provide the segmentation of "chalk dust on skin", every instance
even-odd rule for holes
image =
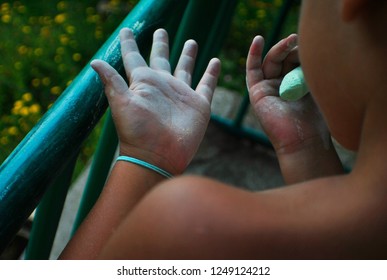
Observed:
[[[308,137],[307,133],[303,127],[301,119],[296,117],[294,113],[295,111],[301,112],[306,110],[304,105],[308,105],[301,102],[295,102],[278,100],[278,98],[269,96],[260,102],[265,102],[264,106],[261,105],[258,113],[260,114],[262,118],[266,118],[266,116],[272,116],[275,111],[276,118],[283,119],[287,119],[291,116],[294,116],[291,122],[292,122],[296,130],[298,137],[301,141]],[[304,113],[311,114],[309,120],[314,123],[309,123],[310,126],[314,126],[317,131],[317,133],[321,138],[323,145],[326,150],[329,150],[331,146],[330,143],[331,139],[324,121],[322,117],[318,111],[312,112],[309,111]]]
[[[295,126],[297,130],[297,134],[299,139],[302,141],[304,140],[304,134],[303,130],[301,126],[301,121],[299,119],[295,118],[294,121]]]

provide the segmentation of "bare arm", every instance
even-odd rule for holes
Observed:
[[[386,210],[384,197],[363,185],[365,176],[354,176],[350,174],[317,179],[283,188],[263,192],[253,193],[206,178],[196,177],[181,177],[165,182],[146,197],[122,223],[101,253],[100,258],[105,259],[321,259],[386,258],[385,250],[381,249],[386,245],[386,224],[379,214]]]
[[[136,165],[124,162],[117,162],[113,169],[108,181],[99,199],[70,242],[60,256],[61,259],[95,259],[106,242],[125,217],[135,206],[140,201],[144,195],[152,189],[155,185],[163,180],[161,176],[153,172]]]
[[[155,31],[149,67],[139,53],[137,46],[132,33],[129,29],[123,29],[120,34],[122,55],[126,72],[129,82],[129,87],[124,80],[113,68],[103,61],[92,61],[92,66],[99,74],[105,86],[105,92],[109,102],[119,138],[120,155],[136,158],[161,168],[174,175],[179,175],[184,171],[195,153],[202,139],[208,124],[210,116],[210,105],[220,68],[220,62],[216,59],[211,60],[207,69],[195,91],[191,87],[191,77],[198,47],[194,41],[187,41],[173,76],[169,64],[168,35],[163,29]],[[62,254],[61,259],[96,259],[104,245],[126,216],[131,212],[147,193],[165,178],[153,171],[129,162],[119,161],[115,165],[104,189],[98,201]]]

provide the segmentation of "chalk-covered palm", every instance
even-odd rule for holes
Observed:
[[[294,68],[299,65],[297,41],[297,35],[292,34],[272,47],[263,60],[262,55],[264,44],[264,39],[260,36],[255,37],[251,46],[247,60],[247,84],[250,96],[250,100],[255,112],[258,117],[263,128],[268,135],[278,154],[279,153],[292,153],[303,148],[311,142],[321,142],[325,145],[329,146],[329,131],[318,109],[310,95],[306,96],[295,102],[284,101],[279,96],[279,86],[285,74]]]
[[[174,174],[181,174],[192,159],[202,140],[210,118],[210,105],[220,70],[220,63],[218,59],[211,60],[195,91],[191,87],[191,78],[194,67],[197,51],[197,44],[192,40],[187,41],[173,75],[172,76],[169,61],[169,47],[168,36],[165,30],[159,29],[154,34],[149,66],[140,54],[131,30],[125,27],[120,33],[121,51],[129,86],[120,74],[106,62],[99,60],[94,60],[91,65],[98,73],[105,86],[105,93],[108,99],[120,141],[120,154],[138,158],[158,166]]]

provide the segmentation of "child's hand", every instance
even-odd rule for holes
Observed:
[[[121,48],[122,56],[129,84],[109,65],[105,62],[98,60],[92,62],[92,67],[97,71],[105,86],[105,93],[108,99],[120,141],[120,154],[135,157],[153,164],[168,171],[173,174],[179,174],[183,172],[193,157],[203,137],[210,118],[210,105],[220,70],[220,63],[218,59],[211,60],[208,67],[195,91],[191,88],[191,75],[194,67],[197,51],[197,44],[191,40],[186,42],[174,74],[172,76],[169,61],[169,49],[168,36],[165,30],[157,30],[154,34],[154,39],[150,59],[150,67],[140,55],[136,42],[130,29],[126,28],[120,32]]]
[[[322,117],[312,99],[309,95],[296,102],[286,101],[282,100],[279,96],[279,86],[284,76],[299,64],[297,52],[297,35],[293,34],[279,42],[270,50],[262,63],[262,52],[264,45],[264,41],[261,36],[257,36],[251,45],[247,61],[247,83],[249,91],[251,103],[265,131],[272,142],[277,152],[282,153],[292,152],[303,147],[304,143],[316,138],[326,141],[329,139],[329,133]]]
[[[247,83],[251,103],[262,126],[272,143],[279,158],[283,175],[287,182],[295,182],[319,176],[333,174],[343,170],[331,142],[329,131],[321,115],[310,94],[297,101],[284,101],[279,96],[279,86],[284,76],[299,64],[297,49],[297,35],[293,34],[279,42],[270,50],[262,63],[262,52],[264,45],[264,39],[260,36],[255,37],[250,49],[247,61]]]

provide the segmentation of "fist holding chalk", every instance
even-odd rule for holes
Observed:
[[[290,101],[294,101],[298,100],[304,96],[309,92],[309,90],[304,79],[304,75],[302,70],[301,67],[297,67],[291,71],[286,75],[284,77],[280,86],[279,91],[280,97],[284,100]]]

